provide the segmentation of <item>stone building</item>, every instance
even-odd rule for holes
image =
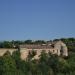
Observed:
[[[44,49],[46,53],[51,52],[53,54],[57,54],[59,56],[68,56],[68,50],[66,44],[65,44],[61,41],[53,41],[55,42],[51,42],[46,44],[28,44],[20,45],[19,48],[20,46],[21,59],[24,60],[26,59],[30,51],[34,50],[35,52],[36,50],[36,55],[32,58],[35,59],[39,59],[39,56]],[[19,50],[17,49],[0,49],[0,56],[3,56],[8,50],[11,54],[11,56],[13,52]]]
[[[29,51],[33,51],[32,50],[36,51],[36,54],[33,59],[39,59],[39,56],[44,49],[46,53],[51,52],[53,54],[57,54],[59,56],[68,56],[68,50],[66,44],[65,44],[61,41],[54,41],[54,42],[46,44],[36,44],[38,45],[34,44],[30,44],[20,45],[20,47],[21,59],[25,60],[27,58]]]

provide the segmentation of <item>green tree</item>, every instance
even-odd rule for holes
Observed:
[[[14,60],[11,56],[9,52],[6,52],[4,56],[2,58],[2,75],[16,75],[17,71],[16,66],[16,64]]]

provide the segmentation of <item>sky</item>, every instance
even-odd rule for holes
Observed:
[[[29,39],[34,40],[48,40],[58,38],[62,38],[75,37],[75,0],[0,0],[0,40],[25,40]]]

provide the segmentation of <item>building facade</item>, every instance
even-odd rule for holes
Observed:
[[[35,59],[39,59],[39,57],[42,51],[44,50],[46,53],[51,52],[53,54],[57,54],[59,56],[68,56],[68,49],[66,45],[66,44],[61,41],[55,41],[55,42],[47,44],[40,44],[34,45],[36,44],[30,44],[20,45],[20,47],[21,59],[25,60],[27,57],[30,51],[34,50],[35,52],[36,50],[36,55],[32,58]]]
[[[32,58],[35,59],[39,59],[39,57],[42,51],[44,50],[46,53],[51,52],[53,54],[57,54],[59,56],[68,56],[68,49],[66,45],[66,44],[61,41],[55,41],[55,42],[44,44],[24,44],[19,46],[20,48],[21,59],[24,60],[26,59],[30,51],[31,53],[32,50],[37,52],[36,53],[36,55]],[[8,50],[11,54],[11,56],[13,52],[19,50],[17,49],[0,49],[0,56],[3,56]]]

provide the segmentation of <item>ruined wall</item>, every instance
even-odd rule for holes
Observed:
[[[61,41],[58,41],[54,46],[54,47],[58,52],[57,53],[60,57],[61,53],[63,56],[68,56],[68,49],[66,45],[66,44]],[[61,52],[62,49],[62,54]]]
[[[33,59],[39,59],[39,56],[43,50],[45,50],[46,53],[51,52],[53,54],[57,54],[59,57],[61,54],[61,48],[63,50],[63,54],[62,52],[63,56],[68,56],[68,50],[66,44],[65,45],[62,41],[58,41],[54,46],[54,48],[47,49],[30,49],[24,48],[20,48],[21,58],[23,60],[25,60],[27,57],[29,53],[29,51],[33,51],[32,50],[36,51],[36,54]],[[8,50],[11,54],[11,56],[14,51],[17,51],[17,49],[0,49],[0,56],[3,56]]]
[[[16,49],[6,49],[2,48],[4,49],[1,48],[0,51],[0,56],[3,56],[8,50],[11,54],[11,56],[13,52],[18,50]]]
[[[55,49],[34,49],[35,52],[36,50],[36,54],[33,59],[39,59],[39,55],[41,55],[41,52],[44,50],[45,50],[46,53],[50,52],[54,54],[57,54],[57,51]],[[29,51],[32,51],[32,49],[21,48],[20,52],[21,54],[21,59],[25,60],[27,58]]]
[[[51,52],[52,53],[56,51],[54,49],[34,49],[35,52],[36,50],[36,56],[35,54],[34,59],[38,59],[39,57],[39,56],[43,50],[45,50],[46,53]],[[29,53],[29,51],[32,51],[32,49],[21,48],[20,51],[21,55],[21,59],[24,60],[26,59]],[[11,55],[13,55],[11,54],[15,51],[17,51],[17,49],[0,49],[0,56],[2,56],[8,51],[9,51]]]

